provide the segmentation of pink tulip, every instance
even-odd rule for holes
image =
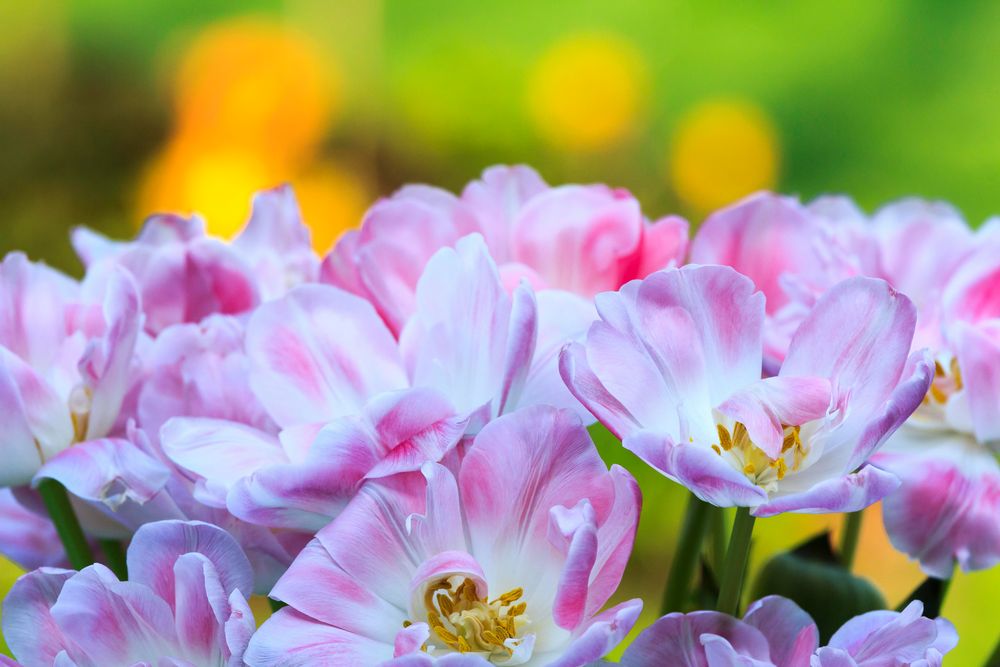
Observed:
[[[514,287],[522,277],[537,289],[552,288],[568,291],[589,299],[600,291],[616,289],[627,281],[683,260],[687,245],[687,222],[675,216],[650,223],[643,217],[638,203],[628,192],[601,185],[548,187],[537,173],[525,166],[487,168],[481,179],[467,185],[460,197],[429,186],[408,186],[376,204],[367,212],[360,230],[345,233],[323,264],[324,280],[369,299],[396,335],[416,308],[416,284],[427,262],[440,248],[454,245],[461,238],[473,232],[481,233],[508,286]]]
[[[141,323],[138,295],[131,279],[123,271],[112,272],[99,287],[87,282],[82,288],[68,278],[43,265],[30,263],[22,254],[10,254],[0,266],[0,408],[0,429],[3,433],[2,450],[4,463],[0,470],[0,486],[16,486],[28,483],[44,463],[74,443],[101,438],[121,429],[121,408],[134,377],[133,358]]]
[[[276,586],[271,596],[289,604],[261,626],[245,656],[248,665],[460,665],[519,664],[581,666],[600,658],[621,641],[633,625],[642,605],[637,599],[600,612],[617,587],[632,546],[639,513],[639,490],[629,474],[617,466],[608,471],[577,417],[568,411],[534,406],[494,420],[480,432],[463,457],[449,457],[444,464],[425,463],[421,471],[368,482],[337,519],[321,531]]]
[[[620,664],[624,667],[800,667],[940,667],[942,656],[956,646],[957,636],[953,626],[945,619],[932,620],[921,616],[923,607],[919,601],[911,603],[903,612],[877,611],[864,614],[850,620],[833,635],[828,646],[818,649],[818,630],[810,617],[791,600],[771,595],[753,603],[742,620],[713,611],[700,611],[687,614],[674,613],[663,617],[641,633],[623,654]]]
[[[278,434],[226,419],[176,418],[167,422],[160,433],[167,456],[193,477],[207,501],[255,524],[315,532],[339,513],[366,480],[419,470],[425,461],[439,461],[467,435],[473,434],[489,421],[520,406],[543,404],[581,408],[558,378],[557,352],[566,341],[580,335],[593,318],[591,304],[565,292],[543,291],[536,296],[526,284],[507,294],[481,237],[475,234],[441,250],[430,260],[417,288],[418,309],[397,343],[367,301],[327,285],[302,286],[259,308],[248,322],[246,348],[250,363],[249,383],[261,405],[280,428]],[[542,315],[538,303],[548,305]]]
[[[252,577],[249,563],[232,537],[220,528],[200,522],[167,521],[144,526],[136,534],[127,554],[129,581],[121,582],[102,564],[91,565],[79,572],[44,567],[19,578],[3,603],[2,634],[15,657],[25,667],[107,667],[113,665],[150,665],[178,667],[190,665],[243,665],[242,656],[256,625],[246,600],[251,591]]]
[[[200,321],[211,313],[238,314],[252,310],[258,303],[284,294],[293,285],[313,281],[318,277],[319,261],[311,249],[308,230],[303,223],[291,188],[286,186],[256,194],[251,215],[245,229],[229,244],[206,235],[203,221],[197,216],[186,218],[174,215],[160,215],[149,218],[133,242],[115,242],[85,228],[75,230],[72,242],[90,274],[99,275],[116,266],[124,267],[133,275],[142,296],[147,331],[154,335],[173,324]]]
[[[860,277],[844,281],[822,295],[794,333],[787,355],[776,376],[761,380],[766,299],[747,278],[727,267],[693,265],[657,273],[596,298],[601,320],[591,326],[585,343],[568,345],[561,358],[562,377],[580,401],[630,449],[659,471],[686,486],[701,499],[719,506],[750,506],[757,517],[791,511],[813,513],[856,511],[879,500],[899,485],[895,476],[864,463],[920,404],[933,375],[932,364],[923,352],[908,355],[916,317],[912,303],[882,281]]]
[[[1000,236],[987,237],[979,250],[962,262],[943,290],[940,301],[941,343],[936,349],[936,371],[931,388],[920,407],[874,460],[901,477],[902,487],[883,502],[883,518],[891,540],[898,549],[919,560],[924,571],[941,578],[949,578],[956,564],[965,571],[985,569],[1000,563],[1000,466],[997,459],[1000,448]]]

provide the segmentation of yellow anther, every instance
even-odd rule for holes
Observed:
[[[719,455],[721,456],[722,455],[722,451],[718,444],[712,444],[711,446],[714,451]]]
[[[717,431],[722,449],[729,452],[732,449],[733,443],[728,430],[720,424],[717,424]]]

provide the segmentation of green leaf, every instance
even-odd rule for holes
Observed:
[[[822,643],[827,642],[832,634],[851,617],[870,611],[886,608],[886,602],[874,585],[866,579],[853,575],[840,564],[831,547],[829,533],[822,533],[790,551],[775,556],[761,570],[756,580],[753,592],[753,600],[769,595],[780,595],[792,600],[811,615],[819,628]]]

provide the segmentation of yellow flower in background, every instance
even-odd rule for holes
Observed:
[[[530,77],[527,94],[528,111],[538,133],[549,143],[558,148],[581,151],[601,150],[613,146],[631,133],[640,115],[648,90],[648,77],[644,61],[634,45],[613,34],[576,34],[563,38],[542,55]]]
[[[138,188],[137,221],[154,212],[201,213],[211,234],[232,237],[246,222],[252,193],[287,182],[294,186],[306,221],[311,227],[317,251],[326,251],[341,232],[358,224],[371,195],[368,179],[346,166],[320,157],[319,150],[341,102],[341,82],[336,66],[308,38],[277,23],[240,19],[209,28],[197,37],[181,59],[175,84],[176,119],[174,135],[149,164]]]
[[[278,23],[239,19],[209,28],[198,36],[182,58],[175,81],[175,95],[178,135],[210,145],[238,146],[257,151],[290,167],[309,158],[326,133],[341,105],[342,85],[339,71],[308,37]]]
[[[303,217],[311,230],[313,247],[320,253],[326,253],[343,232],[359,225],[364,214],[374,197],[369,180],[365,178],[360,170],[334,161],[326,161],[315,165],[292,182],[303,212]]]
[[[672,186],[678,197],[691,209],[703,213],[725,205],[753,191],[774,188],[777,182],[780,156],[776,130],[765,112],[751,102],[739,100],[718,100],[704,103],[689,111],[679,122],[674,135],[669,157],[669,175]]]

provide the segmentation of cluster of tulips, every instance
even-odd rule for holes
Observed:
[[[343,665],[600,665],[636,626],[642,599],[609,606],[632,551],[643,495],[629,471],[602,462],[587,427],[608,429],[629,451],[692,494],[670,571],[664,616],[638,634],[619,659],[626,666],[931,667],[958,643],[956,629],[925,600],[861,613],[830,629],[790,598],[770,593],[752,601],[744,573],[755,520],[784,513],[855,513],[880,500],[891,544],[918,561],[932,582],[998,564],[1000,546],[1000,227],[990,223],[975,232],[947,205],[907,199],[867,216],[846,198],[795,199],[762,192],[709,216],[690,241],[687,222],[674,216],[650,222],[629,192],[600,185],[551,187],[527,167],[493,167],[457,195],[429,186],[409,186],[371,206],[359,229],[346,233],[324,259],[315,254],[290,188],[256,194],[247,226],[231,242],[207,236],[201,218],[156,215],[127,243],[78,228],[71,239],[87,271],[80,282],[13,252],[0,265],[0,549],[30,572],[17,580],[2,606],[3,635],[17,661],[0,656],[0,664],[39,667]],[[706,523],[733,515],[725,553],[704,565]],[[247,600],[268,595],[276,612],[258,626]],[[839,568],[857,547],[846,539]]]

